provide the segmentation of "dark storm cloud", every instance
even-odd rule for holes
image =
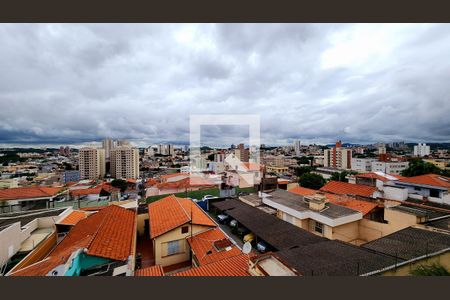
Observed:
[[[450,25],[406,24],[205,24],[201,25],[163,24],[146,25],[132,24],[36,24],[2,24],[0,30],[0,143],[79,143],[97,141],[107,136],[119,139],[128,139],[142,145],[163,142],[189,143],[189,114],[257,114],[261,116],[262,144],[284,144],[298,138],[308,142],[329,143],[338,138],[345,141],[362,143],[397,140],[414,141],[450,141],[450,87],[447,82],[450,77]],[[238,143],[248,135],[248,129],[221,126],[202,130],[202,142],[220,144]]]

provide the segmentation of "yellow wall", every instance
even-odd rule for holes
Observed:
[[[410,226],[415,225],[420,221],[416,216],[387,208],[386,207],[384,219],[389,223],[383,223],[372,221],[367,219],[363,219],[359,221],[359,233],[360,239],[368,242],[385,236],[394,232],[401,230]]]
[[[444,267],[448,270],[450,270],[450,252],[448,252],[443,254],[435,256],[415,262],[411,264],[406,265],[399,267],[395,270],[390,270],[383,273],[381,274],[384,276],[406,276],[410,275],[410,271],[420,265],[430,265],[434,263],[438,263]]]
[[[148,220],[149,218],[149,217],[148,213],[144,213],[146,214],[141,214],[137,215],[137,232],[138,236],[142,236],[144,235],[145,225],[145,220]]]
[[[183,262],[190,260],[190,251],[189,246],[186,240],[191,234],[191,225],[187,224],[178,227],[160,236],[155,238],[153,241],[155,257],[155,263],[163,266],[167,266]],[[163,256],[165,252],[163,248],[167,242],[176,240],[182,240],[182,248],[185,252],[168,256]],[[204,231],[212,227],[197,225],[192,225],[192,234]],[[183,234],[181,232],[181,227],[188,226],[189,228],[188,232]]]

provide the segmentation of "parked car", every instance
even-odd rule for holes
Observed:
[[[217,218],[219,222],[220,223],[225,224],[226,222],[229,218],[229,216],[225,214],[219,214],[217,217]]]
[[[239,227],[237,230],[237,234],[240,236],[244,236],[249,233],[251,232],[246,228],[244,227]]]
[[[212,195],[206,195],[201,199],[204,200],[209,199],[213,199],[218,198]]]
[[[243,241],[244,243],[249,242],[251,243],[255,238],[254,234],[253,233],[249,233],[245,235],[243,239]]]
[[[230,221],[229,226],[232,227],[237,227],[238,224],[237,220],[234,219]]]
[[[259,241],[256,246],[257,249],[260,253],[264,253],[268,251],[269,250],[269,246],[266,242],[262,241]]]

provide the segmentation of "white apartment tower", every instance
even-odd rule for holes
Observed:
[[[110,165],[110,170],[111,176],[117,179],[137,179],[139,176],[139,151],[137,148],[133,148],[129,146],[122,146],[114,148],[111,152]]]
[[[171,144],[161,144],[159,145],[158,146],[158,153],[162,155],[169,155],[173,156],[174,154],[174,146]]]
[[[103,178],[105,175],[105,149],[100,149],[87,147],[79,149],[79,161],[80,179],[86,179],[95,180]]]
[[[347,169],[347,170],[351,169],[352,151],[351,149],[343,148],[341,141],[337,141],[335,147],[328,149],[324,150],[324,167],[327,167],[339,169]]]
[[[114,141],[112,139],[108,138],[107,138],[102,141],[102,147],[105,151],[105,159],[108,160],[110,159],[110,152],[114,147]]]
[[[429,146],[424,143],[419,143],[418,145],[414,146],[414,156],[417,156],[422,157],[430,154],[430,146]]]
[[[294,143],[295,154],[298,158],[299,157],[301,153],[300,152],[300,146],[301,144],[300,140],[295,140]]]

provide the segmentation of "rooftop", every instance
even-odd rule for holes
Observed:
[[[352,195],[366,197],[372,197],[373,193],[377,190],[375,187],[365,185],[357,184],[353,184],[345,182],[335,181],[330,181],[324,185],[320,190],[326,192],[335,194]]]
[[[22,227],[37,218],[46,217],[50,217],[57,216],[64,212],[68,208],[66,207],[63,208],[53,209],[38,210],[30,211],[26,211],[11,213],[0,214],[0,227],[6,226],[20,221]]]
[[[214,228],[197,234],[187,239],[192,251],[196,257],[199,265],[203,265],[211,263],[218,261],[241,254],[242,253],[225,235],[219,228]]]
[[[433,186],[445,188],[450,188],[450,178],[441,175],[433,174],[425,174],[427,175],[423,175],[411,177],[405,177],[398,181],[402,182],[400,183],[415,184]]]
[[[298,271],[301,275],[308,276],[356,276],[383,268],[394,264],[394,259],[388,256],[370,251],[366,249],[336,240],[328,240],[321,242],[283,250],[276,253],[284,260]]]
[[[89,214],[84,211],[74,210],[67,216],[58,222],[57,224],[66,225],[75,225],[81,220],[87,217],[88,215]]]
[[[413,227],[409,227],[391,234],[376,240],[363,244],[362,247],[376,251],[394,257],[404,260],[408,260],[435,252],[447,249],[450,249],[450,234]]]
[[[216,225],[209,216],[205,213],[191,200],[184,198],[179,198],[172,195],[149,204],[148,208],[150,227],[150,237],[154,238],[191,221],[191,217],[193,224],[215,227]]]
[[[240,255],[236,256],[225,259],[212,263],[197,267],[192,268],[184,271],[173,274],[173,276],[250,276],[248,271],[249,267],[249,257],[245,253]]]
[[[389,181],[393,181],[406,178],[395,174],[388,174],[381,172],[371,172],[369,173],[357,174],[356,177],[361,178],[377,179],[382,181],[385,182]]]
[[[282,220],[273,215],[268,214],[260,210],[235,199],[229,199],[222,201],[212,203],[213,206],[229,215],[256,235],[271,245],[278,250],[284,249],[296,246],[319,242],[327,239],[325,239]]]
[[[29,199],[38,198],[49,198],[54,196],[60,192],[64,188],[60,187],[51,187],[34,186],[30,187],[23,187],[4,189],[0,189],[0,201],[3,200]]]
[[[164,272],[162,267],[159,265],[154,265],[156,266],[146,267],[148,268],[139,269],[135,271],[135,276],[144,276],[148,277],[153,276],[164,276]]]

